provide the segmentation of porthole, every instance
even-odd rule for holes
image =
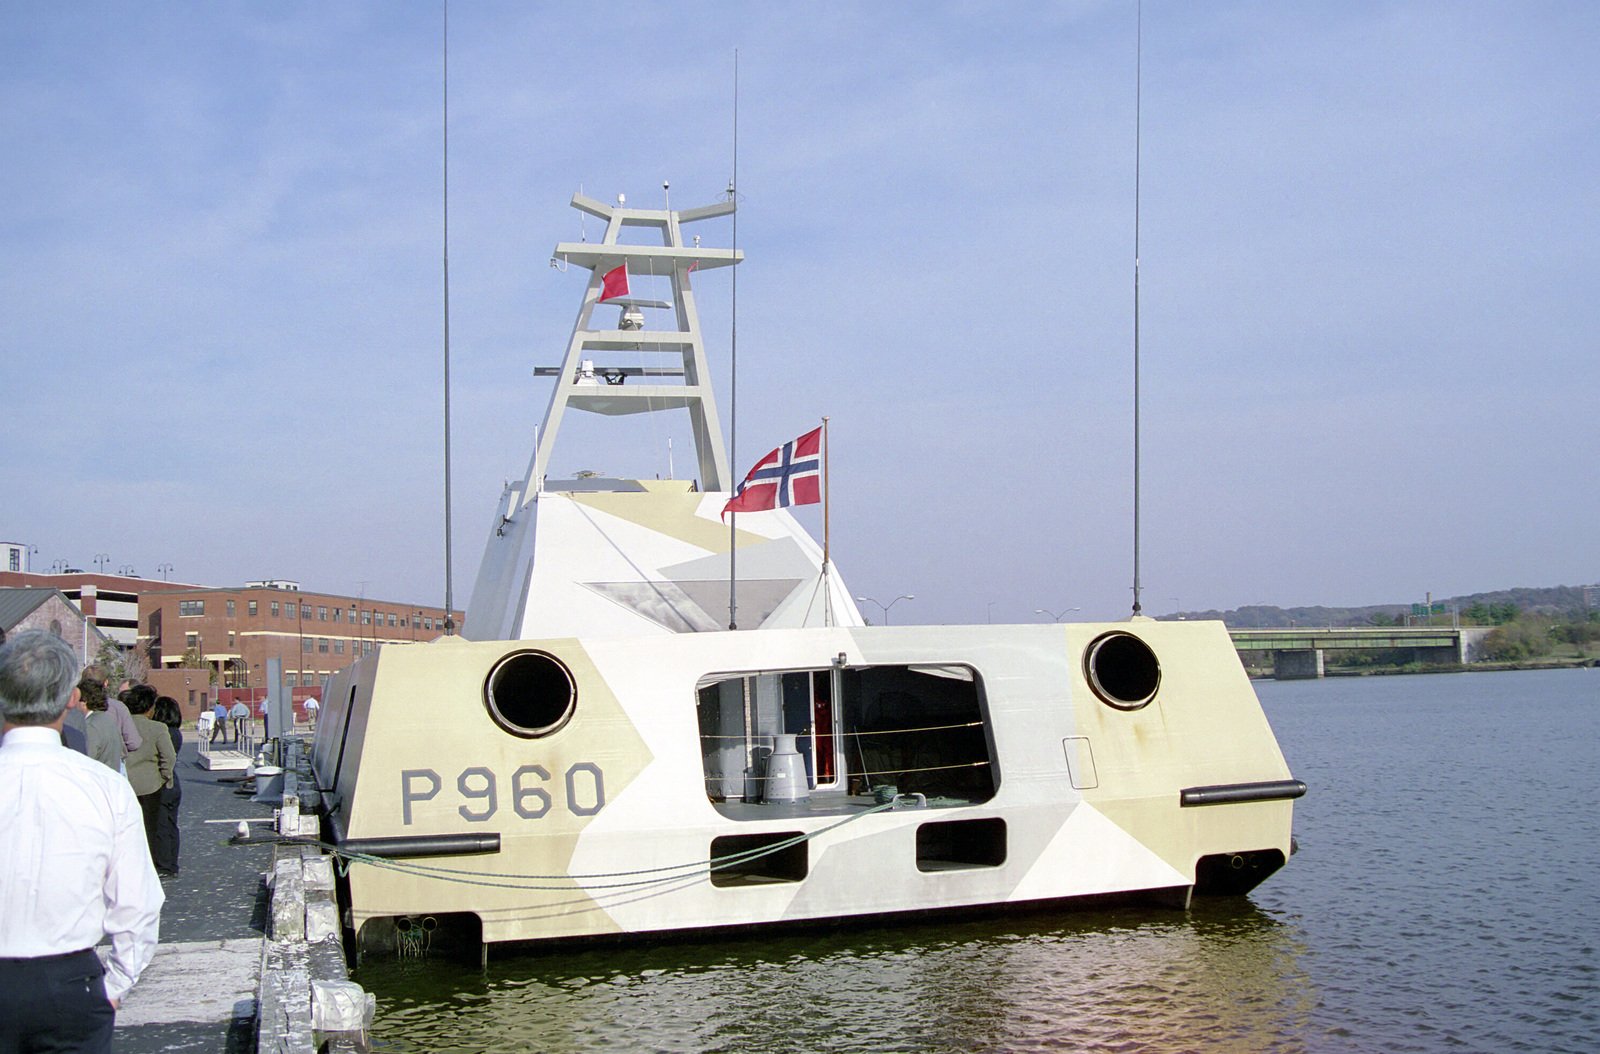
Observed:
[[[1102,701],[1115,708],[1131,711],[1144,707],[1153,699],[1159,687],[1161,675],[1160,664],[1151,648],[1139,637],[1123,631],[1113,631],[1096,638],[1086,649],[1084,661],[1086,676],[1092,689]]]
[[[575,710],[576,688],[570,672],[559,660],[543,652],[527,651],[504,656],[490,672],[484,686],[484,697],[487,710],[497,725],[506,731],[525,738],[536,738],[552,734],[566,725]]]

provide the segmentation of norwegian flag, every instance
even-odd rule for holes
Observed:
[[[822,429],[819,427],[772,451],[756,463],[722,511],[723,519],[730,512],[762,511],[794,505],[819,503],[821,466],[820,450]]]
[[[627,271],[625,263],[604,274],[602,278],[602,291],[598,302],[605,302],[620,297],[628,296],[630,291]]]

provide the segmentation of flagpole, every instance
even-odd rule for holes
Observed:
[[[730,386],[730,463],[737,466],[737,266],[733,266],[731,275]],[[738,48],[733,55],[732,172],[729,184],[729,194],[734,207],[732,215],[732,252],[737,263],[737,175],[738,153]],[[737,511],[729,517],[730,544],[729,563],[729,630],[737,630],[736,567],[737,539]]]
[[[442,210],[443,222],[443,354],[444,508],[445,636],[453,636],[456,629],[453,604],[453,562],[452,519],[450,367],[450,324],[448,247],[448,0],[445,1],[443,13],[443,78],[442,95],[443,117],[442,121],[443,163]]]
[[[829,417],[825,414],[822,418],[823,431],[822,442],[823,463],[822,468],[824,531],[824,549],[822,567],[822,575],[824,591],[824,604],[825,626],[832,626],[830,566],[830,545],[829,458],[830,452],[829,429]]]

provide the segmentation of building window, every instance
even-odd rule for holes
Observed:
[[[234,647],[236,636],[234,632],[230,631],[228,634],[228,638],[227,642],[230,649]]]
[[[334,608],[332,615],[332,620],[335,622],[341,622],[343,609],[341,608]]]
[[[234,600],[229,599],[225,601],[226,609],[226,615],[230,618],[236,617],[236,604]]]
[[[292,688],[298,686],[298,675],[294,672],[290,672],[285,675],[285,680],[286,686]]]
[[[314,638],[302,638],[302,649],[303,653],[311,653],[314,648]]]
[[[258,602],[254,600],[247,601],[247,614],[251,617],[256,617],[258,614]]]
[[[370,625],[372,621],[372,617],[373,613],[370,611],[362,611],[362,623],[365,625]]]
[[[318,638],[318,647],[317,649],[319,653],[329,653],[329,640],[326,638]]]
[[[369,640],[363,640],[361,643],[361,649],[363,654],[371,654],[373,647],[373,642]]]
[[[205,612],[205,605],[203,600],[179,601],[179,614],[181,617],[186,616],[203,616]]]
[[[334,653],[342,656],[345,652],[345,641],[342,639],[335,639],[333,642]]]
[[[423,621],[425,630],[431,630],[434,628],[433,623],[434,619],[430,616],[425,616]]]
[[[318,614],[317,616],[319,621],[328,621],[328,608],[325,606],[318,606]]]
[[[396,613],[390,611],[387,615],[387,625],[392,628],[397,625],[397,618]]]
[[[302,619],[309,620],[312,618],[312,610],[311,605],[302,603],[300,606],[300,615]]]
[[[280,607],[278,601],[272,601],[270,604],[270,615],[275,618],[279,616],[280,612]]]
[[[193,632],[185,633],[185,645],[186,649],[197,649],[200,644],[200,634]]]

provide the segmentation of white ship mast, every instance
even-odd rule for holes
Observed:
[[[701,489],[708,491],[728,490],[729,470],[690,280],[691,271],[732,266],[743,258],[737,250],[685,247],[681,231],[683,225],[732,214],[737,206],[732,201],[679,212],[612,207],[578,193],[571,201],[572,206],[607,222],[602,242],[559,243],[554,256],[565,264],[588,268],[592,273],[561,367],[537,369],[536,374],[557,377],[531,469],[533,480],[543,480],[565,411],[570,408],[608,415],[621,415],[687,408],[696,446]],[[601,303],[604,276],[621,265],[630,276],[663,276],[671,281],[673,302],[623,296]],[[604,354],[621,351],[661,353],[669,364],[660,367],[604,366]],[[676,330],[643,330],[644,309],[672,309],[676,317]],[[619,239],[626,227],[654,228],[662,234],[662,246],[626,244]],[[595,308],[620,307],[617,329],[591,328]],[[679,378],[682,383],[660,384],[654,378]]]
[[[613,207],[578,193],[570,204],[607,224],[600,242],[560,242],[551,260],[557,267],[583,267],[591,273],[561,365],[534,370],[555,383],[524,479],[504,490],[476,581],[463,635],[473,639],[526,639],[563,636],[617,636],[719,630],[728,624],[728,532],[719,515],[733,484],[691,283],[692,273],[739,264],[740,251],[683,244],[683,226],[735,212],[734,201],[681,211]],[[744,629],[864,624],[836,568],[823,574],[823,552],[785,509],[738,517],[739,623]],[[698,484],[678,480],[548,479],[548,467],[569,409],[608,416],[687,411],[696,449]],[[658,289],[665,278],[671,302],[607,292],[606,278],[619,270]],[[661,244],[632,244],[621,240],[628,227],[659,231]],[[613,328],[597,328],[596,309],[619,311]],[[645,328],[670,311],[673,328]],[[639,365],[642,353],[660,356],[660,365]]]

